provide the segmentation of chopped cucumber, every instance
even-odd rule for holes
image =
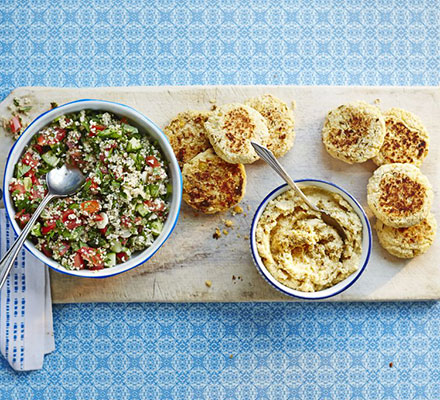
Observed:
[[[90,132],[90,128],[89,124],[87,120],[85,120],[81,122],[81,126],[88,132]]]
[[[80,248],[79,244],[76,242],[71,242],[71,247],[73,252],[77,252]]]
[[[84,231],[84,227],[82,226],[77,226],[71,233],[72,239],[77,240],[81,237],[83,236]]]
[[[26,191],[29,191],[30,190],[32,186],[32,182],[31,178],[27,177],[24,177],[23,180],[23,184],[25,188]]]
[[[104,261],[104,265],[107,267],[111,267],[115,265],[116,265],[116,253],[115,253],[111,252],[113,253],[108,253]]]
[[[112,180],[111,185],[115,190],[118,190],[119,189],[121,185],[120,182],[114,181],[113,182]]]
[[[155,198],[159,196],[159,185],[155,184],[152,184],[148,185],[149,192],[152,197]]]
[[[111,246],[110,248],[113,252],[118,253],[122,251],[122,246],[120,242],[118,241],[113,241],[112,243],[111,241]]]
[[[119,132],[115,130],[107,128],[105,130],[98,132],[98,137],[107,138],[112,138],[117,139],[122,137],[122,132]]]
[[[19,163],[17,166],[17,178],[20,178],[25,174],[31,169],[31,167],[27,165]]]
[[[34,236],[38,237],[42,237],[41,229],[41,225],[40,222],[38,222],[32,227],[31,232],[31,234]]]
[[[52,152],[53,151],[48,151],[42,155],[42,159],[49,165],[53,167],[54,167],[58,164],[59,160]]]
[[[154,236],[158,236],[162,231],[163,227],[163,223],[161,221],[157,220],[156,220],[151,223],[151,230]]]
[[[138,129],[137,128],[127,124],[125,124],[123,122],[122,126],[123,130],[128,133],[138,133]]]
[[[140,167],[141,170],[145,163],[145,158],[141,153],[140,151],[138,154],[137,152],[137,159],[135,160],[136,164],[136,166],[141,167],[141,169]]]
[[[138,204],[136,207],[136,211],[143,217],[147,215],[149,212],[148,208],[143,204]]]
[[[126,247],[122,247],[121,250],[121,252],[125,252],[129,258],[131,255],[131,251]]]
[[[134,137],[133,137],[128,141],[127,148],[127,152],[134,152],[140,149],[141,149],[142,145],[140,141]]]

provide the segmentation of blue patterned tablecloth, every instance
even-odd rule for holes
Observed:
[[[16,374],[4,360],[0,359],[0,399],[238,399],[440,399],[440,303],[324,304],[126,304],[67,305],[54,307],[56,351],[47,357],[42,371]],[[196,0],[151,2],[104,0],[26,1],[0,0],[0,98],[4,98],[14,87],[26,85],[66,86],[224,84],[438,85],[440,73],[439,2],[428,0],[267,1],[263,0],[244,2],[233,0],[220,2]]]

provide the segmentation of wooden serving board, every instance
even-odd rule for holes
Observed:
[[[418,87],[323,87],[271,86],[229,86],[207,87],[195,86],[191,87],[73,88],[52,88],[36,87],[15,89],[0,105],[0,115],[9,116],[8,108],[14,97],[28,96],[34,106],[30,115],[30,119],[47,110],[51,101],[61,103],[84,98],[105,99],[127,104],[137,109],[163,128],[178,112],[188,109],[207,110],[215,104],[243,101],[249,97],[268,92],[290,103],[295,101],[296,137],[294,148],[281,160],[294,179],[307,178],[318,178],[331,181],[345,188],[357,198],[368,212],[372,223],[374,219],[366,204],[366,184],[376,166],[371,161],[351,166],[330,157],[322,146],[320,133],[325,115],[331,109],[349,101],[362,100],[376,102],[384,110],[394,106],[404,108],[420,116],[431,135],[430,152],[421,169],[434,185],[435,197],[433,212],[439,217],[440,170],[438,165],[440,146],[440,88]],[[213,216],[199,215],[183,204],[179,221],[170,238],[152,260],[141,266],[123,274],[105,279],[92,279],[76,278],[51,271],[52,294],[54,303],[89,302],[190,302],[285,301],[291,299],[275,290],[261,278],[252,262],[249,247],[248,235],[253,214],[265,195],[282,183],[269,167],[260,161],[246,167],[248,177],[247,192],[242,204],[244,214],[233,216],[228,212]],[[383,251],[374,235],[373,251],[369,264],[361,278],[349,289],[332,300],[339,301],[379,301],[440,299],[440,238],[427,253],[409,261],[400,260]],[[0,164],[3,168],[12,140],[3,133],[0,137]],[[225,229],[222,219],[231,219],[235,226],[217,240],[212,238],[216,228]],[[205,285],[207,279],[212,282],[211,288]]]

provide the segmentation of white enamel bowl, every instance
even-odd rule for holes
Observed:
[[[311,300],[322,300],[339,294],[349,288],[361,275],[367,266],[370,256],[372,245],[372,241],[371,228],[367,217],[361,205],[347,191],[332,183],[324,181],[312,179],[295,180],[300,186],[313,185],[341,195],[353,208],[360,218],[362,225],[362,252],[359,267],[355,272],[344,280],[333,286],[317,292],[304,292],[292,289],[284,285],[275,279],[265,267],[258,253],[256,241],[256,230],[258,222],[267,205],[270,201],[289,189],[287,183],[281,186],[269,193],[259,206],[254,216],[251,227],[250,238],[250,244],[253,260],[259,272],[267,282],[278,290],[287,295],[302,299]]]
[[[164,156],[169,162],[168,168],[173,190],[170,205],[170,211],[161,233],[149,248],[141,252],[134,253],[129,260],[113,267],[96,271],[84,270],[75,271],[67,270],[52,259],[46,256],[36,248],[30,240],[25,241],[25,247],[40,260],[55,270],[70,275],[92,278],[100,278],[112,276],[129,270],[144,263],[152,257],[168,238],[176,225],[180,209],[182,196],[182,178],[178,164],[171,147],[164,133],[149,119],[131,107],[122,104],[100,100],[84,99],[65,104],[40,115],[29,125],[11,149],[8,157],[4,176],[3,197],[6,210],[17,235],[21,230],[14,219],[15,211],[8,187],[9,182],[13,176],[14,169],[27,145],[33,136],[57,117],[61,115],[87,109],[106,111],[113,113],[118,116],[127,118],[132,123],[158,142]]]

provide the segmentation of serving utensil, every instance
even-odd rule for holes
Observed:
[[[322,220],[327,224],[331,226],[336,230],[343,241],[347,240],[346,239],[346,235],[343,228],[336,219],[331,216],[328,212],[319,208],[308,199],[307,197],[291,178],[270,150],[263,146],[257,143],[252,141],[251,143],[254,149],[259,156],[285,181],[304,201],[311,209],[317,212],[321,213]]]
[[[28,235],[39,216],[48,203],[55,198],[66,197],[74,194],[82,187],[85,182],[85,177],[79,169],[71,166],[63,165],[62,167],[52,170],[46,174],[46,181],[48,192],[14,243],[6,253],[0,262],[0,289],[2,288],[11,269]]]

